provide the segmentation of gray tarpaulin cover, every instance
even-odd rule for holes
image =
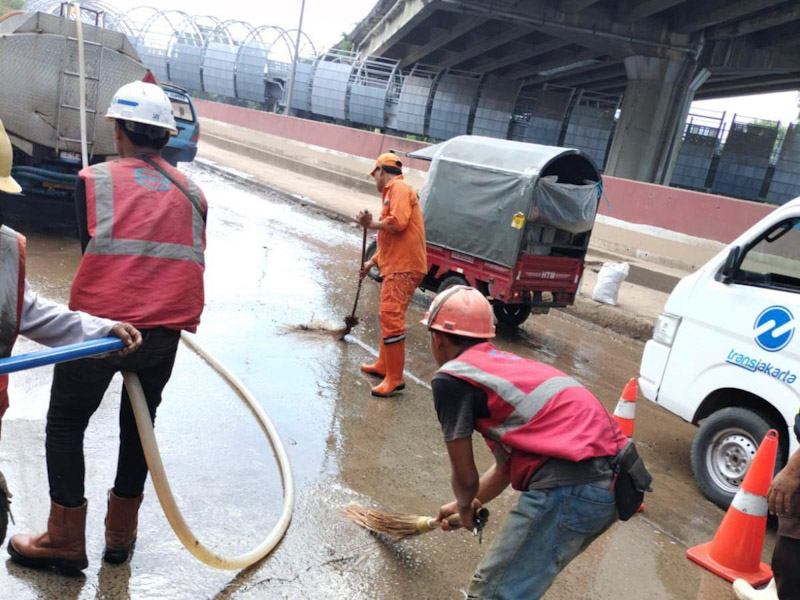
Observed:
[[[539,173],[560,156],[579,154],[575,150],[476,136],[460,136],[413,153],[410,157],[433,160],[421,198],[421,204],[424,214],[427,240],[434,244],[509,267],[515,266],[527,221],[536,202],[540,216],[536,223],[547,223],[560,228],[575,216],[578,229],[567,229],[573,232],[591,229],[597,202],[597,189],[595,185],[587,186],[560,184],[549,181],[545,192],[536,193],[541,183]],[[591,216],[586,209],[592,190],[594,205]]]
[[[573,233],[581,233],[592,229],[598,204],[598,184],[593,182],[586,185],[563,184],[557,182],[557,176],[549,176],[540,178],[534,192],[534,205],[538,210],[537,224],[544,224]]]

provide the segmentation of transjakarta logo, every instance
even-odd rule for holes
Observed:
[[[794,317],[787,308],[780,306],[773,306],[766,309],[759,315],[754,324],[754,338],[759,347],[768,352],[777,352],[785,348],[792,339],[795,331]],[[732,348],[727,357],[726,362],[753,372],[760,372],[773,377],[788,384],[792,384],[797,380],[797,376],[788,369],[784,369],[770,361],[766,362],[757,357],[753,357],[739,352]]]
[[[789,370],[783,370],[778,366],[771,362],[765,362],[758,358],[752,357],[738,352],[733,348],[729,353],[726,362],[745,369],[752,372],[762,372],[788,384],[792,384],[796,381],[797,376]]]
[[[780,306],[774,306],[764,310],[755,321],[754,328],[754,335],[756,343],[764,350],[770,352],[778,352],[787,346],[793,337],[795,330],[794,318],[792,314],[787,308]]]

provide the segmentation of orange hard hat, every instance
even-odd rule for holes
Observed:
[[[393,153],[385,153],[380,155],[376,160],[375,166],[369,175],[373,175],[376,170],[384,166],[389,166],[397,168],[402,170],[402,163],[397,155]]]
[[[495,337],[495,330],[493,310],[491,305],[482,293],[472,287],[461,285],[448,288],[437,295],[421,323],[429,329],[463,337],[489,339]]]

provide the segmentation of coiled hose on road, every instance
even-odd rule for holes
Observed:
[[[276,524],[264,540],[247,553],[230,558],[220,556],[200,542],[192,532],[177,506],[168,481],[158,448],[146,401],[138,378],[135,373],[123,372],[123,379],[129,395],[146,460],[156,493],[167,520],[186,549],[200,561],[209,566],[224,570],[240,570],[265,558],[279,543],[289,526],[294,506],[295,492],[294,481],[287,453],[273,424],[264,410],[244,384],[190,335],[183,331],[182,341],[213,368],[239,396],[259,423],[275,454],[281,476],[284,491],[282,511]],[[117,337],[101,339],[23,355],[19,355],[0,360],[0,375],[40,366],[103,354],[121,349],[124,345]]]

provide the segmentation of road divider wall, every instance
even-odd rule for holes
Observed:
[[[599,213],[627,223],[665,230],[690,237],[729,243],[749,227],[774,210],[774,206],[716,195],[629,180],[604,175],[605,193],[608,199],[601,202]],[[355,156],[371,159],[390,150],[409,152],[425,147],[426,143],[393,136],[299,118],[285,116],[211,101],[194,100],[199,116]],[[409,159],[405,166],[427,172],[429,162]]]

